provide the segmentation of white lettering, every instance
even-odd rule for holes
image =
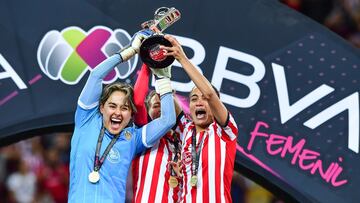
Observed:
[[[221,89],[221,85],[224,78],[246,85],[250,90],[249,95],[245,98],[238,98],[224,93],[220,93],[223,102],[238,107],[243,108],[247,108],[252,106],[256,104],[260,96],[260,89],[257,83],[259,81],[264,77],[265,73],[265,67],[263,63],[257,58],[253,56],[239,51],[224,47],[220,46],[214,70],[212,79],[212,83],[216,88]],[[243,75],[232,71],[226,70],[227,62],[230,57],[244,62],[250,64],[254,69],[253,75]]]
[[[331,93],[331,92],[335,90],[331,87],[326,85],[322,85],[305,96],[290,106],[287,84],[283,66],[273,63],[272,62],[272,66],[278,99],[280,114],[281,119],[281,123],[283,124],[302,111],[311,105],[325,96]]]
[[[17,74],[11,66],[1,54],[0,55],[0,65],[4,68],[5,72],[0,72],[0,79],[11,78],[15,83],[18,87],[20,89],[25,89],[28,87],[25,84]]]
[[[322,124],[345,110],[348,110],[348,148],[357,153],[359,152],[359,94],[360,93],[356,92],[351,95],[343,99],[324,110],[304,123],[304,125],[312,129],[314,129]]]

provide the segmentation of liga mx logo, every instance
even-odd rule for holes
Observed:
[[[86,33],[81,28],[72,26],[64,29],[62,31],[52,30],[47,33],[40,42],[37,52],[37,59],[41,69],[51,80],[60,80],[65,83],[71,85],[77,84],[86,73],[89,70],[93,70],[98,64],[130,43],[131,37],[125,30],[121,29],[112,30],[103,26],[96,26]],[[107,84],[113,82],[118,78],[123,79],[128,77],[135,70],[138,60],[138,56],[136,55],[131,59],[118,65],[105,77],[103,82]]]

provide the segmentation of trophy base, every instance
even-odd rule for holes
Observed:
[[[152,68],[164,68],[172,64],[175,59],[174,57],[170,56],[166,56],[164,55],[164,51],[159,48],[160,45],[170,47],[173,45],[166,39],[165,39],[163,35],[154,35],[144,40],[140,48],[140,57],[143,62],[148,66]]]

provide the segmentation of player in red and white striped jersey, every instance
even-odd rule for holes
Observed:
[[[190,93],[190,113],[192,121],[187,123],[183,131],[182,155],[183,171],[183,177],[184,183],[181,201],[186,203],[193,202],[214,202],[218,203],[225,202],[232,202],[230,191],[236,151],[236,141],[238,131],[237,126],[232,116],[221,101],[217,92],[210,83],[195,67],[188,59],[181,46],[175,38],[165,34],[165,38],[171,42],[172,47],[160,47],[167,51],[166,55],[175,57],[189,76],[196,86]]]
[[[180,198],[182,179],[178,178],[176,174],[170,174],[172,170],[169,170],[169,162],[173,162],[177,151],[177,159],[180,159],[181,141],[179,131],[183,128],[179,119],[178,121],[179,125],[175,126],[178,129],[174,129],[169,132],[156,144],[134,159],[132,166],[133,186],[133,202],[178,202]],[[134,89],[135,94],[134,96],[135,104],[138,110],[137,114],[135,116],[135,123],[138,125],[143,125],[147,123],[147,113],[152,120],[160,117],[160,99],[158,94],[154,91],[150,92],[146,100],[146,109],[143,101],[148,90],[149,71],[145,64],[142,67]],[[169,184],[170,175],[177,179],[178,183],[177,187],[171,187]],[[186,119],[180,115],[181,110],[176,103],[176,113],[179,115],[178,118]]]

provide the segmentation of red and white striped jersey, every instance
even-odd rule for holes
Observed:
[[[133,182],[133,189],[134,193],[133,198],[133,203],[148,203],[157,202],[166,203],[179,202],[181,195],[182,180],[178,179],[179,183],[177,187],[173,188],[170,187],[168,182],[170,175],[170,170],[168,170],[168,163],[173,160],[175,155],[173,142],[169,141],[174,139],[171,133],[167,133],[160,141],[151,148],[147,150],[133,160],[132,166]],[[183,130],[183,125],[185,117],[183,115],[174,133],[178,136],[179,146],[179,150],[181,150],[181,138],[179,132]]]
[[[196,186],[192,187],[190,181],[192,174],[192,136],[195,126],[193,122],[186,124],[183,134],[182,151],[183,175],[183,180],[184,182],[181,201],[185,203],[195,203],[208,202],[225,203],[232,202],[231,195],[231,184],[234,167],[234,163],[236,152],[236,148],[238,129],[233,117],[229,112],[226,127],[222,127],[216,122],[211,123],[206,130],[196,134],[196,145],[198,145],[197,151],[200,150],[200,156],[197,176],[198,180]]]

